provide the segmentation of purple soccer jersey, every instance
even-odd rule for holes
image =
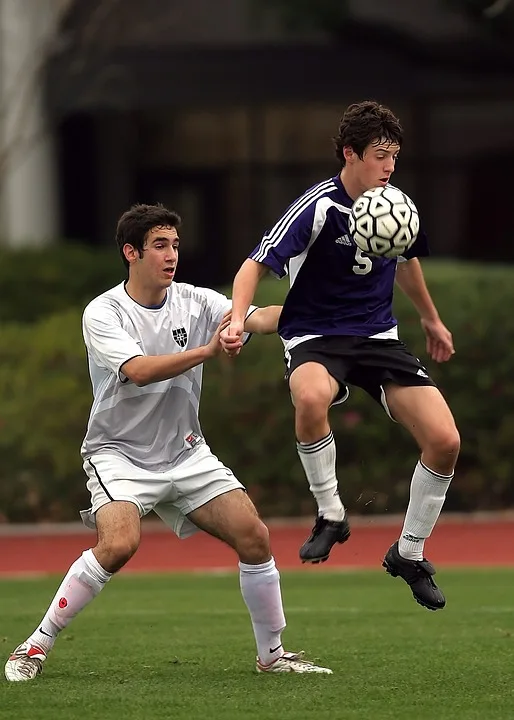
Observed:
[[[397,324],[392,312],[393,292],[397,260],[367,255],[358,248],[349,234],[348,221],[352,201],[344,189],[340,177],[336,176],[318,184],[308,190],[288,208],[271,230],[264,235],[260,243],[248,257],[266,265],[278,278],[289,274],[290,286],[279,322],[278,334],[286,341],[296,337],[312,335],[333,335],[371,337],[392,329]],[[426,236],[421,229],[413,246],[402,256],[406,259],[427,256],[429,252]]]

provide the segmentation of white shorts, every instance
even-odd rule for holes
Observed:
[[[102,506],[112,501],[126,501],[134,503],[138,509],[141,517],[153,510],[180,538],[188,537],[198,530],[197,526],[187,519],[187,515],[216,497],[235,489],[244,489],[243,485],[236,479],[231,470],[222,464],[206,444],[202,443],[191,452],[185,462],[164,472],[150,472],[134,465],[128,459],[116,454],[98,453],[85,460],[83,466],[88,478],[87,487],[91,495],[91,508],[80,512],[83,523],[90,528],[96,528],[95,514]]]

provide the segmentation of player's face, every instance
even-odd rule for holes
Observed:
[[[151,229],[147,234],[143,250],[142,257],[132,248],[133,252],[129,258],[131,269],[136,271],[138,277],[148,287],[165,289],[170,286],[175,274],[178,262],[179,240],[176,228],[169,226],[159,226]]]
[[[359,191],[362,192],[375,187],[384,186],[388,183],[395,169],[396,162],[400,149],[399,145],[383,139],[377,139],[368,145],[364,151],[362,160],[350,149],[349,157],[347,159],[348,168],[352,173],[356,182],[359,187]]]

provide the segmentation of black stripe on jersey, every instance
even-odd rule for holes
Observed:
[[[247,344],[251,339],[253,334],[251,333],[247,333],[247,338],[243,341],[243,346]],[[254,307],[252,311],[247,314],[245,318],[245,322],[255,311],[259,309],[259,307]]]
[[[121,374],[124,374],[122,369],[125,364],[131,360],[137,357],[144,357],[144,353],[140,353],[142,354],[135,355],[131,357],[124,361],[123,362],[120,366],[118,370],[118,378],[122,384],[126,384],[130,379],[129,377],[125,375],[123,380],[121,377]]]
[[[109,499],[110,501],[114,501],[114,499],[108,491],[106,487],[102,481],[96,467],[95,466],[90,459],[88,459],[88,463],[93,469],[97,479],[102,488]]]

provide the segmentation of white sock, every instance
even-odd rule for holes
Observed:
[[[438,474],[427,468],[420,460],[415,468],[410,487],[410,498],[401,535],[399,541],[399,552],[402,557],[411,560],[422,560],[425,540],[429,537],[437,521],[444,503],[447,490],[453,477]]]
[[[333,521],[343,521],[345,514],[345,509],[340,499],[338,489],[338,482],[336,476],[336,447],[333,434],[331,431],[327,436],[313,443],[305,443],[297,442],[297,448],[300,459],[309,483],[309,487],[317,502],[319,515],[322,515],[325,519]]]
[[[284,651],[282,646],[281,635],[286,626],[286,622],[283,609],[280,585],[280,576],[273,557],[267,562],[262,564],[254,565],[239,562],[240,574],[240,586],[242,595],[250,614],[256,642],[258,657],[263,664],[267,665],[281,657]]]
[[[78,613],[101,591],[112,575],[103,569],[96,559],[91,548],[85,552],[73,563],[58,589],[46,613],[41,622],[33,633],[28,639],[29,642],[41,648],[46,652],[52,648],[60,631],[65,628]]]

